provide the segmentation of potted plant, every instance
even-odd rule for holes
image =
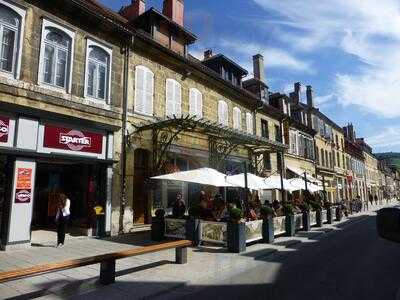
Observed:
[[[261,207],[260,212],[261,217],[263,221],[262,227],[263,241],[266,243],[273,243],[274,239],[274,218],[273,220],[275,213],[274,211],[270,206],[266,205]]]
[[[185,232],[186,230],[186,239],[190,240],[192,241],[194,246],[198,246],[200,243],[200,221],[201,207],[197,204],[195,204],[190,207],[188,212],[189,216],[186,221]]]
[[[333,224],[333,220],[332,205],[329,201],[325,201],[324,206],[327,211],[327,223],[329,224]]]
[[[229,212],[230,219],[227,225],[227,242],[228,250],[233,253],[240,253],[246,251],[246,241],[245,222],[243,219],[243,211],[238,208],[232,208]]]
[[[289,236],[294,236],[295,234],[295,223],[294,208],[292,203],[288,202],[287,202],[283,204],[283,209],[285,216],[285,225],[286,235]]]
[[[151,229],[151,239],[155,241],[160,241],[164,240],[165,228],[165,211],[162,209],[157,209],[155,212],[155,216],[152,220]]]

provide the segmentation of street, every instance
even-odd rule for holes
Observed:
[[[303,245],[299,244],[293,245],[299,251],[272,254],[265,257],[262,264],[251,270],[212,286],[204,288],[196,287],[186,288],[185,299],[340,299],[399,299],[399,290],[400,262],[398,258],[400,250],[400,245],[379,238],[376,233],[375,222],[375,216],[369,216],[345,226],[344,230],[332,232],[323,236],[318,242]],[[175,296],[180,297],[180,291],[176,291]]]

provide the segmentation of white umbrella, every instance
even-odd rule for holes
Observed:
[[[281,177],[276,175],[264,179],[264,182],[266,186],[267,187],[263,189],[270,190],[277,189],[281,189]],[[284,190],[291,192],[295,191],[297,189],[293,187],[287,179],[283,179],[283,186]]]
[[[306,189],[305,182],[302,178],[296,178],[291,180],[290,179],[290,183],[295,189],[296,190],[304,190]],[[313,193],[323,190],[323,188],[311,183],[307,183],[307,190]]]
[[[256,190],[265,189],[266,185],[263,178],[260,177],[250,173],[247,173],[247,186],[249,189]],[[227,177],[227,181],[232,184],[239,187],[245,188],[245,175],[246,174],[242,173],[240,174],[229,176]]]
[[[151,177],[151,179],[162,180],[168,180],[186,182],[195,183],[203,185],[209,185],[219,187],[230,187],[235,186],[226,180],[227,176],[226,175],[215,170],[210,168],[200,168],[194,170],[177,172],[159,176]]]

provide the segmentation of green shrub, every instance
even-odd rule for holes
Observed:
[[[292,203],[288,202],[287,202],[283,204],[283,210],[285,215],[293,215],[294,213],[294,207]]]
[[[239,220],[243,218],[243,213],[241,209],[237,208],[232,208],[229,213],[231,221],[236,222],[241,221]]]
[[[265,219],[270,218],[268,217],[273,217],[274,215],[274,211],[270,206],[266,205],[260,208],[260,213],[262,218]]]

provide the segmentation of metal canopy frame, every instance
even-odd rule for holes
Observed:
[[[168,118],[162,119],[158,118],[136,126],[136,130],[130,137],[139,138],[144,131],[152,130],[153,156],[153,173],[156,175],[163,170],[167,160],[167,154],[172,144],[178,140],[180,134],[186,132],[195,132],[207,136],[209,141],[209,162],[211,167],[221,170],[226,160],[230,155],[234,151],[241,147],[245,148],[248,152],[248,158],[254,171],[258,170],[257,163],[253,164],[254,162],[258,162],[261,154],[265,152],[282,152],[286,150],[287,146],[279,142],[250,134],[224,126],[218,123],[194,116],[186,115],[185,116]]]

